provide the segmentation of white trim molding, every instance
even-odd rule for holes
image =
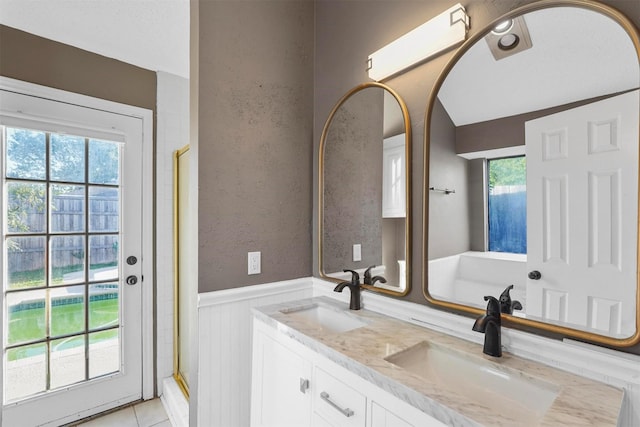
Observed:
[[[189,403],[179,386],[173,377],[168,377],[163,380],[163,392],[160,398],[170,421],[172,427],[188,427],[189,423]]]
[[[151,110],[107,100],[62,90],[1,76],[0,77],[0,85],[3,89],[19,93],[73,104],[104,111],[114,112],[118,114],[144,119],[147,118],[151,121],[148,130],[152,130],[153,126],[152,118],[153,114]],[[148,136],[152,137],[152,133]]]
[[[222,305],[249,300],[259,297],[286,295],[292,292],[297,292],[303,289],[310,290],[312,286],[311,278],[301,278],[292,280],[242,287],[198,294],[198,309],[205,307],[210,307],[218,305]]]

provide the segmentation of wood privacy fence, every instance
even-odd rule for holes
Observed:
[[[102,264],[116,264],[118,257],[118,236],[114,234],[119,231],[119,198],[117,189],[105,189],[90,195],[88,206],[88,230],[91,234],[85,237],[85,194],[68,194],[54,195],[51,200],[50,217],[50,232],[66,234],[50,236],[49,259],[52,267],[80,267],[86,263],[91,265]],[[8,271],[12,273],[39,270],[45,267],[45,257],[46,237],[41,236],[17,236],[10,238],[7,260],[8,264]],[[39,212],[35,209],[31,209],[21,214],[22,222],[30,232],[43,233],[47,231],[46,212]],[[89,238],[89,256],[87,261],[85,252],[85,238]]]
[[[489,251],[504,252],[526,254],[527,245],[526,210],[526,191],[520,191],[518,192],[503,192],[489,195]]]

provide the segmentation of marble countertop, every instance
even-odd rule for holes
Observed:
[[[313,298],[254,308],[254,316],[309,348],[375,385],[450,426],[579,426],[616,426],[623,399],[623,391],[607,385],[504,352],[500,359],[482,354],[482,345],[470,342],[380,314],[369,310],[350,311],[347,304],[325,297]],[[497,413],[490,403],[485,403],[456,392],[455,386],[445,387],[393,364],[384,358],[425,343],[455,352],[471,360],[490,362],[496,369],[518,374],[536,381],[553,384],[558,390],[557,396],[542,418],[534,420],[525,416],[518,416],[517,404],[527,408],[526,402],[513,402],[514,411],[510,413]],[[344,313],[367,324],[363,327],[339,333],[333,332],[304,317],[292,315],[298,308],[310,306],[319,304]]]

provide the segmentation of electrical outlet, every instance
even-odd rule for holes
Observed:
[[[248,275],[261,274],[261,252],[248,252]]]
[[[353,261],[355,262],[360,261],[362,260],[361,249],[361,244],[354,244],[353,247]]]

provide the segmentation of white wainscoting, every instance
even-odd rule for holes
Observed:
[[[249,426],[250,422],[251,356],[252,348],[252,322],[251,307],[272,304],[311,297],[313,292],[313,282],[311,277],[293,280],[200,294],[198,300],[198,368],[197,391],[197,422],[191,422],[192,426],[222,427]]]
[[[349,302],[349,292],[337,293],[333,292],[334,283],[314,278],[304,278],[295,280],[215,292],[199,295],[198,324],[198,365],[199,373],[197,381],[197,423],[191,422],[191,426],[222,427],[249,427],[251,363],[251,307],[322,295]],[[567,340],[559,341],[503,327],[502,342],[504,349],[512,354],[625,389],[625,399],[618,426],[640,426],[640,356]],[[481,344],[484,336],[471,330],[474,319],[449,313],[413,303],[368,292],[363,292],[362,299],[364,308]]]

